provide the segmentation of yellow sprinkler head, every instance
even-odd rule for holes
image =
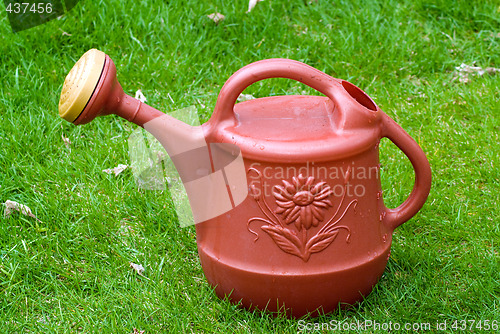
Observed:
[[[61,93],[59,104],[59,116],[70,122],[74,122],[82,113],[92,97],[102,75],[106,59],[106,54],[96,49],[91,49],[84,54],[76,63],[66,77]]]

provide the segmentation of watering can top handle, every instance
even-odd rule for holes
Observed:
[[[219,93],[213,117],[216,124],[234,118],[233,108],[240,94],[249,86],[254,83],[265,79],[274,78],[285,78],[295,80],[305,84],[334,100],[332,88],[341,85],[338,80],[310,66],[298,61],[287,59],[276,58],[263,60],[252,63],[242,68],[233,74],[226,82]]]

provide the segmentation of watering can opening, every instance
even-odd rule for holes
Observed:
[[[342,85],[349,95],[361,105],[366,108],[372,111],[377,111],[377,107],[373,101],[369,96],[356,86],[346,81],[341,81]]]

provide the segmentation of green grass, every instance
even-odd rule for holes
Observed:
[[[335,77],[347,79],[363,89],[420,144],[429,157],[433,172],[433,187],[426,205],[415,217],[395,231],[390,262],[380,282],[364,301],[350,309],[306,321],[351,323],[368,320],[384,323],[431,323],[466,319],[500,321],[500,155],[500,76],[473,77],[467,85],[453,79],[455,66],[462,64],[500,67],[500,7],[497,1],[310,1],[264,0],[248,15],[246,1],[81,1],[67,16],[13,35],[4,14],[0,14],[0,203],[12,200],[28,205],[42,222],[18,214],[0,218],[0,332],[99,332],[132,333],[134,328],[150,333],[163,332],[230,333],[294,333],[301,329],[298,321],[244,310],[216,297],[206,282],[197,257],[194,227],[179,229],[167,192],[139,191],[129,170],[114,178],[101,171],[127,161],[127,139],[135,126],[115,117],[100,118],[88,125],[76,127],[58,119],[57,106],[62,81],[74,62],[88,49],[96,46],[114,59],[123,88],[130,94],[141,88],[150,104],[165,112],[197,104],[205,122],[210,117],[219,91],[226,79],[243,65],[265,58],[282,57],[303,61]],[[395,207],[407,197],[413,183],[413,170],[403,154],[386,139],[381,144],[384,194],[387,206]],[[309,88],[289,80],[275,79],[257,83],[246,91],[258,97],[295,93],[316,94]],[[148,279],[137,276],[129,267],[129,261],[144,265]],[[205,16],[218,10],[227,18],[217,26]],[[61,135],[71,139],[71,150],[65,147]],[[358,332],[384,332],[368,328]]]

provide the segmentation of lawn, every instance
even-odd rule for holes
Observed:
[[[6,218],[0,206],[0,333],[44,332],[183,333],[293,333],[334,329],[334,325],[366,324],[351,331],[360,333],[385,332],[372,326],[376,324],[407,324],[431,333],[444,323],[449,331],[486,331],[500,325],[500,74],[469,75],[468,82],[459,79],[456,66],[500,67],[500,4],[496,1],[393,0],[381,1],[262,1],[248,14],[248,1],[96,1],[82,0],[66,15],[42,25],[13,34],[4,7],[0,4],[0,204],[10,200],[29,206],[37,219],[14,212]],[[194,226],[179,228],[168,191],[139,190],[130,169],[116,177],[101,170],[128,163],[128,138],[137,127],[114,116],[99,118],[87,125],[77,127],[58,118],[57,108],[62,82],[76,60],[91,47],[108,53],[117,65],[119,80],[129,95],[141,89],[149,104],[165,112],[196,105],[205,123],[211,115],[219,90],[230,75],[243,66],[257,60],[276,57],[296,59],[359,86],[418,142],[428,156],[433,173],[433,186],[425,207],[413,218],[395,231],[390,260],[383,276],[370,295],[356,306],[314,319],[295,320],[260,312],[249,312],[216,297],[204,277],[197,255]],[[381,144],[382,181],[386,206],[395,207],[407,197],[413,184],[414,173],[404,154],[386,139]],[[289,94],[319,94],[292,80],[272,79],[254,84],[244,92],[259,97]],[[226,16],[218,25],[206,16],[217,11]],[[129,261],[145,266],[143,277],[129,267]]]

